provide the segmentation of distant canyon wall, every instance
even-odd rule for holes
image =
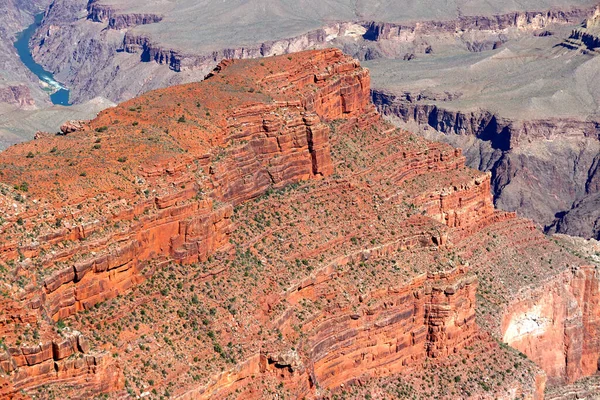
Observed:
[[[511,30],[541,30],[550,23],[577,23],[591,15],[594,9],[578,8],[532,12],[517,12],[494,16],[466,16],[450,21],[426,21],[409,24],[397,24],[375,21],[351,21],[335,22],[298,36],[259,43],[250,46],[228,47],[205,53],[197,53],[189,49],[165,46],[149,36],[136,33],[131,28],[140,25],[160,23],[163,15],[148,13],[124,13],[97,1],[73,0],[55,0],[48,9],[41,27],[31,43],[34,58],[70,88],[73,102],[82,102],[100,95],[116,102],[123,101],[149,90],[202,79],[222,58],[255,58],[300,51],[312,48],[337,47],[360,59],[371,59],[385,57],[409,59],[420,53],[432,52],[436,42],[457,42],[472,52],[493,48],[506,40],[506,34]],[[86,15],[85,19],[73,18],[82,14]]]
[[[98,1],[90,0],[87,6],[87,19],[96,22],[108,23],[108,29],[122,29],[138,25],[142,25],[160,22],[164,18],[160,15],[149,13],[137,13],[125,14],[119,13],[109,6],[99,4]]]
[[[403,93],[391,93],[384,90],[374,90],[372,94],[373,100],[382,114],[406,123],[414,123],[426,128],[423,132],[430,139],[442,141],[463,149],[470,167],[492,172],[492,189],[497,207],[511,211],[518,210],[520,215],[531,218],[548,231],[580,236],[597,238],[600,232],[597,226],[600,214],[596,211],[599,175],[598,170],[600,143],[600,121],[557,118],[538,120],[516,121],[500,117],[489,111],[479,109],[474,111],[458,111],[443,107],[443,101],[452,100],[452,93],[435,99],[421,94]]]
[[[462,16],[457,19],[445,21],[423,21],[411,24],[402,24],[373,21],[364,24],[367,29],[365,37],[373,41],[394,40],[410,40],[419,35],[442,34],[457,34],[474,31],[493,33],[500,33],[509,29],[533,31],[545,29],[550,24],[577,24],[593,14],[595,7],[586,7],[584,8],[574,8],[563,10],[558,9],[516,12],[490,16]]]
[[[575,50],[577,49],[585,54],[590,53],[595,54],[599,53],[598,48],[600,48],[600,6],[597,7],[593,15],[589,18],[579,27],[573,30],[570,36],[562,45],[567,48]]]

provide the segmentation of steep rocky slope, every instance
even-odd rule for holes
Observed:
[[[600,58],[567,49],[561,44],[570,33],[570,28],[553,25],[551,29],[552,35],[530,36],[509,40],[499,49],[487,52],[457,55],[452,53],[434,55],[407,63],[398,61],[384,60],[368,63],[375,76],[374,101],[382,112],[402,124],[407,124],[431,139],[443,141],[462,148],[470,166],[491,172],[496,206],[506,210],[514,211],[533,219],[548,230],[588,237],[598,237],[598,216],[596,212],[598,135],[600,128],[597,72]]]
[[[378,60],[368,64],[376,79],[376,103],[385,114],[433,128],[443,133],[425,132],[427,138],[443,141],[464,149],[469,166],[492,172],[495,204],[504,210],[520,212],[548,231],[591,237],[600,235],[594,179],[598,146],[597,63],[594,38],[597,22],[596,1],[508,2],[418,2],[284,2],[267,0],[218,4],[180,0],[174,2],[55,0],[47,11],[41,27],[31,44],[35,58],[72,89],[72,99],[78,103],[100,95],[119,103],[152,89],[201,79],[223,58],[252,58],[282,54],[312,48],[336,47],[362,60]]]
[[[2,212],[0,243],[1,315],[0,395],[5,396],[89,397],[93,395],[194,398],[367,397],[413,396],[419,398],[543,398],[544,387],[570,383],[597,372],[600,352],[597,299],[599,285],[593,261],[577,256],[566,246],[549,240],[528,221],[492,207],[490,175],[466,167],[460,150],[425,140],[382,121],[370,101],[369,72],[338,50],[322,50],[264,59],[223,62],[206,81],[153,91],[108,110],[89,123],[64,128],[65,135],[47,135],[0,152],[0,205]]]

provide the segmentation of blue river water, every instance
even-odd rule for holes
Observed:
[[[43,14],[40,14],[35,17],[35,22],[17,35],[17,40],[14,45],[22,62],[42,81],[44,82],[55,91],[50,97],[53,104],[69,106],[69,90],[60,83],[56,81],[51,73],[47,71],[40,65],[35,62],[29,49],[28,44],[31,37],[35,32],[43,17]]]

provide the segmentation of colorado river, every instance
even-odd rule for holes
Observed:
[[[28,44],[31,37],[35,32],[43,17],[43,13],[36,16],[34,23],[19,34],[17,40],[14,45],[22,62],[43,82],[54,92],[50,97],[53,104],[68,106],[69,105],[69,90],[60,83],[56,81],[51,73],[47,71],[40,65],[35,62],[29,49]]]

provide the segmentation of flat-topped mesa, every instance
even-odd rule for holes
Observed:
[[[163,18],[161,15],[149,13],[120,13],[111,6],[101,4],[96,0],[90,0],[87,5],[88,19],[97,22],[108,23],[108,29],[122,29],[135,26],[155,23],[160,22]]]

